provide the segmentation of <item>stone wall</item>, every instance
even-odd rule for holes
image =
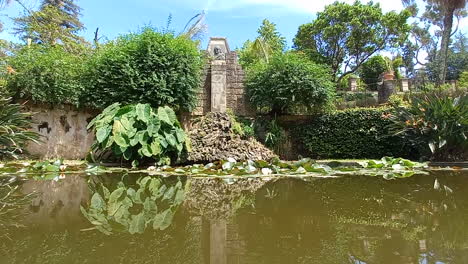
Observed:
[[[68,105],[63,105],[55,106],[27,104],[26,107],[31,112],[35,113],[32,118],[34,123],[32,130],[38,132],[41,136],[41,143],[30,143],[26,149],[28,153],[34,157],[44,159],[58,158],[71,159],[82,159],[86,157],[94,141],[94,134],[86,129],[89,122],[98,112],[87,110],[80,110]]]
[[[205,66],[201,80],[200,89],[197,106],[189,116],[201,116],[214,111],[219,111],[223,112],[227,109],[231,109],[236,115],[245,116],[254,116],[254,112],[248,101],[244,85],[245,74],[241,66],[238,61],[238,56],[236,52],[229,50],[226,39],[222,38],[212,38],[208,46],[207,54],[211,59]],[[219,56],[215,57],[213,49],[217,48],[226,53]]]

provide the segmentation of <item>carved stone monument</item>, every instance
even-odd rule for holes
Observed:
[[[230,53],[229,47],[227,42],[225,38],[211,38],[208,47],[208,53],[212,56],[213,60],[211,63],[211,112],[226,112],[227,104],[227,84],[226,80],[227,76],[226,61],[226,54]]]

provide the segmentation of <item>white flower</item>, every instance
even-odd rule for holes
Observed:
[[[271,175],[272,174],[272,170],[269,168],[262,168],[261,172],[262,172],[263,175]]]

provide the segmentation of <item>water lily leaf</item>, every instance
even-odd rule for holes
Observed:
[[[222,168],[223,170],[227,171],[232,170],[232,169],[235,165],[236,163],[235,162],[225,161],[224,163],[223,161]]]
[[[257,168],[264,168],[269,166],[269,163],[263,160],[259,160],[255,162]]]

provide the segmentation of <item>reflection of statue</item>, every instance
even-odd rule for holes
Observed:
[[[214,52],[215,60],[223,60],[225,59],[225,55],[220,47],[216,46],[215,48],[214,46]]]

